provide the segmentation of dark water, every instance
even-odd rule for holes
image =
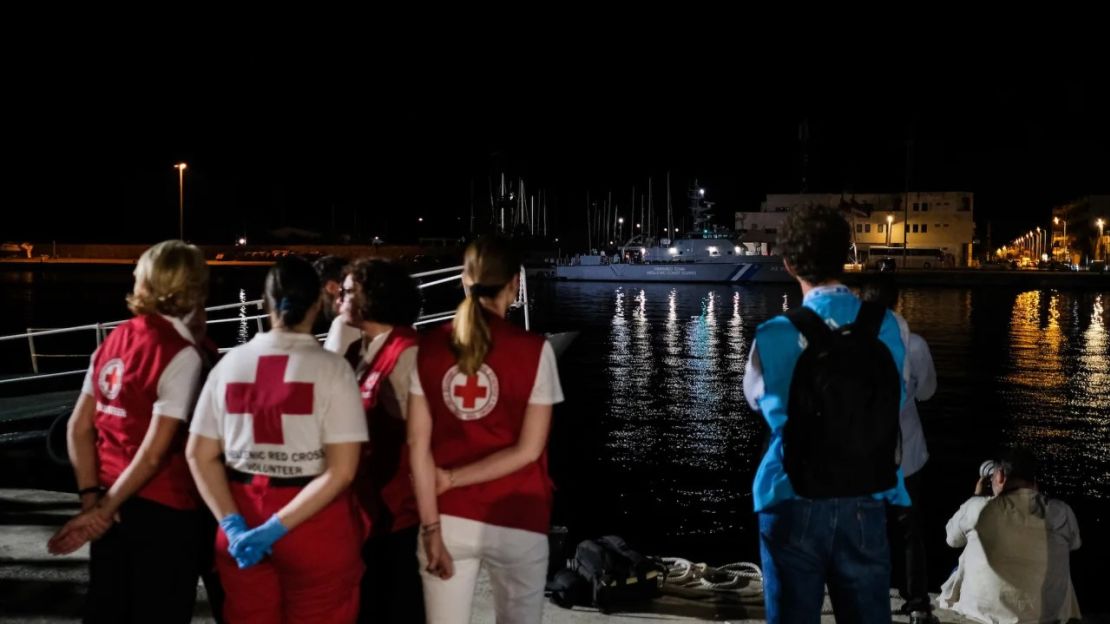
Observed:
[[[796,286],[634,285],[531,283],[533,329],[552,331],[572,329],[582,332],[559,363],[567,401],[557,409],[551,445],[552,472],[557,485],[556,522],[570,527],[572,539],[600,533],[620,533],[643,551],[722,563],[738,559],[759,560],[749,489],[766,434],[762,419],[748,407],[740,388],[745,362],[757,324],[801,302]],[[940,383],[936,397],[920,406],[931,455],[925,474],[932,585],[936,588],[955,564],[958,553],[943,544],[944,523],[973,489],[978,464],[1000,445],[1021,444],[1034,448],[1044,463],[1043,489],[1071,504],[1078,514],[1084,545],[1072,558],[1081,603],[1105,583],[1101,567],[1110,551],[1110,327],[1110,292],[947,288],[904,289],[899,308],[914,330],[930,343]],[[33,273],[0,273],[1,335],[32,326],[57,326],[127,317],[122,298],[130,286],[127,268],[95,268]],[[211,304],[259,297],[263,270],[226,269],[213,272]],[[26,346],[0,345],[2,372],[27,369]],[[459,294],[452,288],[433,294],[429,311],[445,310]],[[245,328],[235,323],[214,330],[221,344],[232,344]]]
[[[749,486],[762,453],[766,427],[744,400],[741,385],[744,365],[756,326],[766,319],[800,303],[800,290],[784,286],[560,284],[533,291],[537,301],[552,301],[537,311],[539,324],[580,329],[583,333],[559,364],[568,402],[559,410],[553,441],[553,470],[560,487],[556,515],[576,533],[620,532],[648,551],[720,562],[740,559],[759,560]],[[978,464],[998,446],[1016,444],[1031,446],[1044,462],[1043,490],[1070,503],[1077,512],[1085,545],[1073,557],[1081,600],[1105,582],[1101,566],[1110,552],[1106,535],[1110,515],[1110,292],[931,289],[905,289],[899,307],[913,329],[930,343],[940,383],[936,396],[920,406],[931,455],[925,474],[930,560],[934,590],[954,566],[959,552],[944,545],[944,523],[974,488]]]

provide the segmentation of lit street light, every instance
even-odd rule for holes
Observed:
[[[182,162],[174,165],[174,168],[179,171],[179,239],[184,241],[183,226],[183,201],[184,196],[183,189],[183,180],[184,172],[187,167],[186,163]]]
[[[893,215],[888,215],[886,218],[887,223],[886,234],[886,246],[889,247],[891,242],[891,234],[892,224],[894,219]]]
[[[1100,218],[1096,222],[1099,229],[1099,237],[1098,241],[1099,255],[1100,259],[1105,259],[1105,255],[1103,241],[1103,234],[1104,220]]]

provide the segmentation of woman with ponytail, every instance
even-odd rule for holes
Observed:
[[[448,624],[469,622],[471,601],[480,566],[485,566],[491,578],[498,622],[535,623],[541,621],[548,556],[548,535],[552,493],[547,471],[546,449],[553,404],[563,401],[554,352],[545,339],[506,322],[507,310],[518,294],[520,260],[506,239],[491,236],[472,243],[466,250],[463,283],[466,292],[453,323],[439,327],[420,338],[416,369],[410,382],[408,444],[421,528],[420,557],[427,621]]]
[[[364,568],[359,553],[362,535],[361,521],[349,487],[355,475],[362,443],[369,437],[352,368],[339,356],[322,349],[310,331],[321,307],[320,283],[311,265],[295,257],[279,260],[266,277],[265,293],[272,329],[227,352],[209,375],[196,407],[186,454],[200,493],[222,528],[216,539],[216,563],[226,594],[224,617],[227,622],[355,622],[359,605],[358,584]]]

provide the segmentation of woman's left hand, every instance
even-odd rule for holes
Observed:
[[[114,521],[113,514],[107,514],[101,507],[93,507],[90,509],[82,512],[63,525],[48,542],[48,550],[51,554],[58,555],[70,554],[89,542],[100,538],[110,529]]]

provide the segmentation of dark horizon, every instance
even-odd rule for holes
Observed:
[[[255,241],[264,231],[287,226],[322,232],[352,233],[364,241],[377,234],[393,243],[466,231],[473,181],[477,219],[489,213],[488,182],[502,172],[547,195],[551,236],[580,239],[586,196],[611,193],[625,210],[634,184],[640,194],[652,176],[657,207],[662,207],[664,175],[671,170],[674,207],[682,210],[686,186],[696,177],[723,213],[757,209],[764,194],[802,191],[800,126],[808,125],[808,192],[900,192],[906,189],[907,142],[912,142],[911,191],[974,191],[978,237],[985,241],[987,221],[997,242],[1049,221],[1051,207],[1087,194],[1110,193],[1110,109],[1106,86],[1087,75],[1029,77],[1018,71],[983,74],[970,69],[912,81],[886,77],[841,81],[832,73],[797,82],[787,73],[740,80],[716,67],[705,69],[698,80],[675,73],[677,63],[618,71],[537,71],[528,80],[478,79],[464,67],[443,67],[429,74],[396,66],[379,71],[378,81],[333,71],[317,75],[312,63],[288,66],[252,55],[229,62],[212,56],[171,75],[135,58],[101,76],[92,61],[73,64],[57,81],[20,98],[3,197],[8,217],[4,241],[149,242],[177,236],[178,178],[172,164],[185,161],[185,237],[200,244],[229,243],[243,234]]]

